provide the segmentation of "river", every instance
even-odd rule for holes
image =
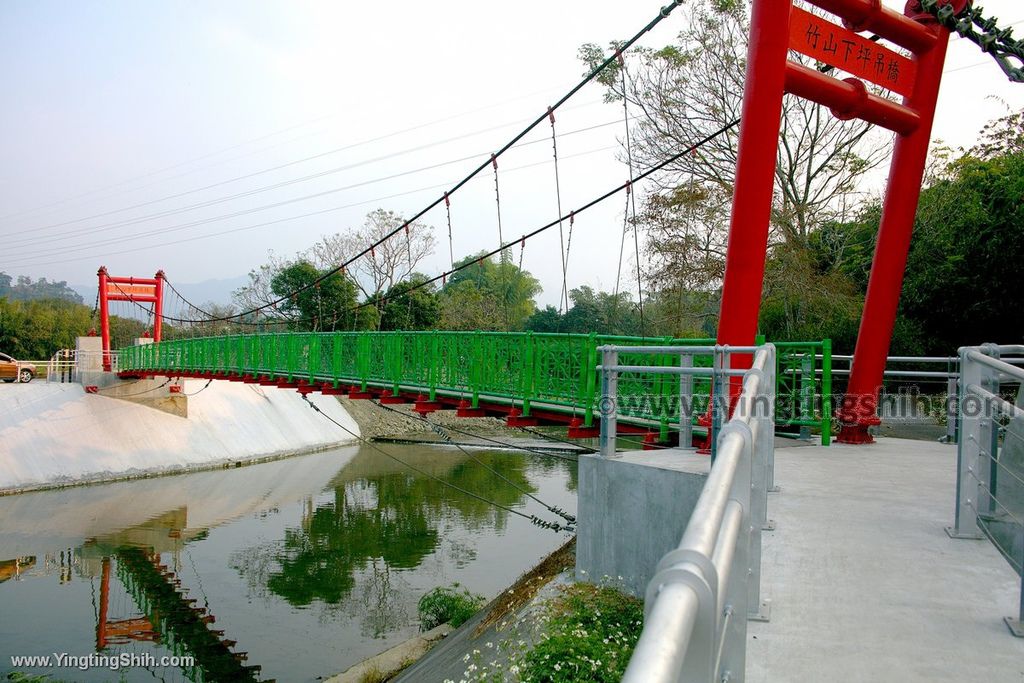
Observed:
[[[309,681],[341,671],[418,633],[416,601],[432,587],[456,583],[490,599],[568,538],[444,485],[443,481],[520,511],[561,522],[522,492],[528,490],[546,503],[576,512],[576,468],[572,461],[509,451],[470,451],[502,477],[454,448],[388,444],[381,448],[423,471],[418,473],[364,445],[246,467],[0,497],[0,672],[21,671],[71,681],[177,681],[250,680]],[[14,665],[11,656],[69,654],[83,657],[97,650],[103,654],[159,658],[170,655],[195,656],[195,666],[132,666],[119,671]]]

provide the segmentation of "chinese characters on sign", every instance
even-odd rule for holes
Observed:
[[[905,96],[909,96],[912,91],[916,74],[916,63],[886,47],[873,42],[849,30],[799,8],[793,8],[790,23],[790,48],[802,54]]]
[[[113,300],[128,299],[135,299],[141,301],[155,301],[157,294],[157,289],[155,285],[149,284],[130,284],[111,282],[107,282],[107,297]]]

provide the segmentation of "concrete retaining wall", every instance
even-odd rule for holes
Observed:
[[[669,551],[677,547],[707,478],[710,463],[708,456],[699,456],[691,451],[666,450],[626,452],[613,458],[585,455],[579,457],[578,511],[576,568],[579,579],[598,582],[607,576],[619,587],[642,598],[659,560]]]
[[[88,482],[185,471],[314,451],[354,441],[352,436],[309,408],[296,391],[219,381],[200,392],[206,381],[186,379],[184,389],[189,395],[189,417],[183,418],[114,398],[86,393],[81,385],[44,383],[0,385],[0,493]],[[315,394],[309,397],[327,414],[358,435],[360,429],[334,397]]]

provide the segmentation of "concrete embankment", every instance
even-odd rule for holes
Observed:
[[[0,494],[58,486],[171,473],[264,460],[320,450],[354,441],[353,436],[310,409],[296,391],[217,381],[204,388],[204,380],[186,380],[183,392],[190,395],[187,419],[119,399],[86,393],[81,385],[40,383],[4,385],[0,389]],[[359,427],[334,397],[314,394],[309,397],[326,414],[359,435]]]

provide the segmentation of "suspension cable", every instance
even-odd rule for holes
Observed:
[[[639,230],[636,220],[636,210],[635,193],[627,191],[627,200],[630,201],[635,253],[638,294],[638,302],[641,332],[641,338],[646,337],[646,329],[644,313],[644,305],[639,242]],[[626,94],[626,78],[627,70],[625,60],[620,49],[617,53],[620,67],[621,81],[623,96],[624,125],[629,177],[633,177],[633,163],[628,98]]]
[[[548,113],[550,121],[552,142],[557,210],[557,215],[559,219],[559,229],[560,251],[562,270],[562,290],[559,302],[559,314],[563,313],[563,299],[566,313],[569,307],[567,285],[567,263],[561,218],[562,214],[562,206],[560,190],[559,159],[558,160],[557,141],[554,111],[549,108]]]
[[[126,398],[130,397],[139,396],[160,389],[169,384],[173,380],[169,378],[158,386],[147,389],[140,392],[136,392],[131,394],[125,394],[117,396],[109,396],[107,397],[120,398]],[[108,387],[102,387],[104,389]],[[113,385],[116,386],[121,386],[119,385]]]
[[[741,119],[737,118],[685,149],[659,163],[632,179],[628,180],[572,211],[561,220],[568,218],[570,222],[570,240],[572,224],[575,214],[581,213],[603,202],[630,187],[637,181],[644,179],[663,169],[679,159],[720,136],[739,125]],[[505,251],[507,245],[482,254],[475,260],[463,264],[415,285],[398,296],[406,296],[412,291],[435,283],[471,266],[480,264],[485,259]],[[559,225],[557,219],[521,236],[528,239]],[[350,310],[357,310],[372,304],[372,302],[364,302],[353,306]]]
[[[481,440],[504,448],[522,451],[541,456],[563,460],[571,462],[576,462],[577,458],[557,454],[550,451],[506,442],[485,436],[452,426],[445,427],[448,431],[476,438]]]
[[[448,192],[444,192],[444,201],[446,209],[447,226],[448,230],[450,259],[450,267],[454,267],[454,255],[453,242],[452,225],[450,203]]]

